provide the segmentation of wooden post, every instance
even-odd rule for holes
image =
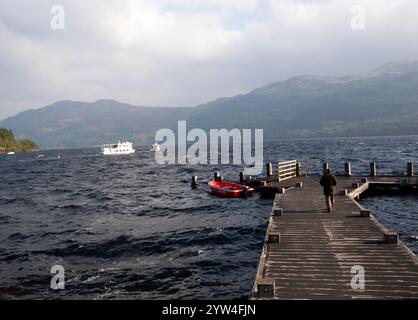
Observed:
[[[385,230],[383,234],[383,239],[384,243],[389,244],[397,244],[399,240],[399,236],[397,232],[388,230]]]
[[[350,177],[352,174],[351,164],[352,163],[349,162],[345,163],[345,175],[346,177]]]
[[[407,167],[407,176],[409,177],[413,177],[414,175],[414,167],[413,162],[408,162]]]
[[[272,215],[275,216],[283,216],[283,214],[284,212],[282,208],[273,208],[273,210]]]
[[[268,235],[268,244],[280,244],[281,240],[281,235],[279,231],[270,231]]]
[[[267,163],[266,165],[267,177],[269,177],[273,176],[273,167],[272,163]]]
[[[371,162],[370,165],[370,176],[375,177],[377,174],[376,162]]]
[[[323,163],[323,174],[326,174],[326,172],[329,168],[329,167],[328,163]]]
[[[296,176],[299,177],[301,176],[301,165],[298,161],[296,164]]]
[[[274,298],[275,292],[275,283],[273,279],[264,278],[262,279],[257,279],[256,283],[257,289],[257,297],[260,298]]]
[[[215,172],[214,173],[214,181],[218,181],[219,179],[220,173],[221,172],[217,171]]]
[[[192,179],[192,180],[191,184],[192,188],[197,188],[198,184],[199,186],[198,178],[197,176],[193,176]]]
[[[240,179],[240,183],[243,183],[245,180],[244,172],[240,172],[239,175]]]
[[[346,189],[340,189],[339,191],[339,195],[344,195],[344,196],[348,195],[348,190]]]

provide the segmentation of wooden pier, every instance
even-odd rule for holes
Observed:
[[[351,177],[351,165],[346,165],[346,176],[337,177],[339,181],[335,212],[328,213],[318,177],[300,176],[300,165],[290,178],[280,181],[271,176],[268,165],[266,182],[261,183],[261,192],[266,191],[268,195],[274,190],[275,198],[255,281],[251,295],[251,299],[418,299],[418,260],[415,254],[400,241],[396,231],[389,230],[379,223],[370,211],[355,200],[366,192],[388,187],[416,192],[418,181],[413,175],[412,165],[408,165],[408,174],[403,177],[379,177],[376,173],[376,166],[371,164],[371,175],[367,177]]]

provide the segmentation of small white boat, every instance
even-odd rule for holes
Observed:
[[[7,155],[15,155],[15,152],[8,152]]]
[[[105,155],[126,155],[135,153],[135,149],[133,147],[133,143],[129,142],[120,142],[120,140],[118,144],[112,144],[104,145],[102,148],[102,153]]]
[[[159,143],[155,143],[151,145],[150,150],[156,152],[161,150],[161,145]]]

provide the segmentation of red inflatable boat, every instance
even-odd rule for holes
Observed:
[[[226,182],[210,181],[208,184],[211,190],[212,194],[213,194],[219,197],[228,198],[238,198],[242,196],[251,196],[254,191],[254,189],[241,184],[230,182]]]

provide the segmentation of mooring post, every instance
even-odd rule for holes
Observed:
[[[376,162],[371,162],[370,165],[370,176],[375,177],[377,174]]]
[[[274,208],[273,209],[272,216],[276,216],[275,217],[279,216],[283,216],[283,214],[284,212],[282,208],[278,208],[276,207]]]
[[[268,235],[268,244],[280,244],[281,242],[281,235],[279,231],[270,231]]]
[[[371,215],[371,211],[367,209],[361,209],[360,211],[360,215],[361,217],[365,217],[369,218]]]
[[[240,172],[239,175],[240,179],[240,183],[243,183],[245,181],[245,177],[244,172]]]
[[[272,177],[273,175],[273,167],[272,163],[267,163],[266,165],[267,177]]]
[[[323,174],[327,174],[326,173],[329,168],[329,167],[328,163],[323,163]]]
[[[347,196],[348,194],[348,190],[346,189],[340,189],[339,191],[339,195]]]
[[[275,283],[274,279],[264,278],[262,279],[258,279],[256,280],[257,292],[257,297],[260,298],[274,298],[275,292]]]
[[[214,172],[214,181],[218,181],[220,176],[220,172],[219,171],[215,171],[217,172]]]
[[[413,177],[414,175],[414,167],[413,162],[408,162],[407,167],[407,176],[409,177]]]
[[[198,184],[199,186],[198,177],[196,176],[192,176],[192,180],[191,184],[192,188],[197,188]]]
[[[383,235],[383,239],[384,243],[389,244],[397,244],[399,240],[399,235],[397,232],[389,230],[384,230]]]
[[[301,175],[301,166],[300,162],[297,162],[296,165],[296,177],[300,177]]]
[[[352,163],[349,162],[345,163],[345,175],[346,177],[350,177],[352,174],[351,164]]]

